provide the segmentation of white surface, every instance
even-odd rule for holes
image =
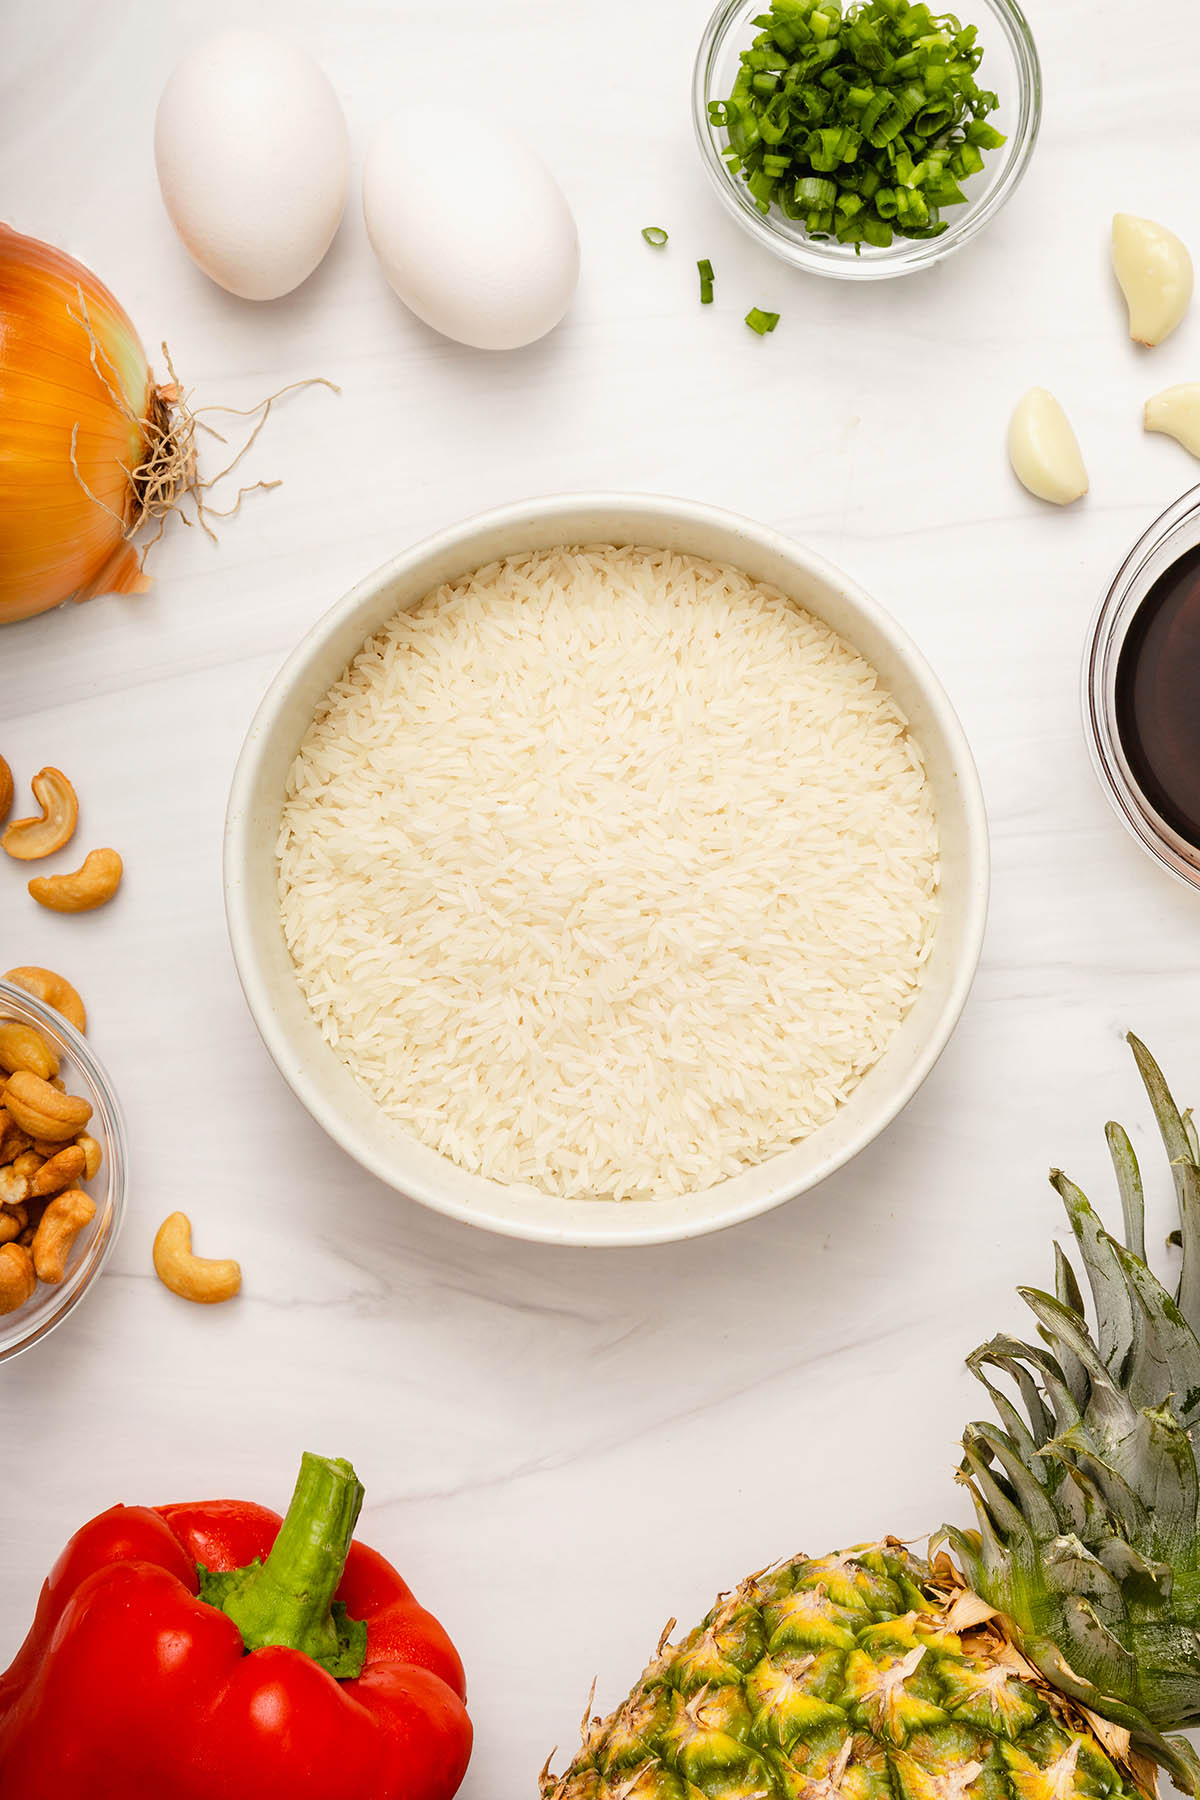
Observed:
[[[1101,1125],[1115,1113],[1145,1136],[1147,1112],[1119,1032],[1136,1025],[1187,1099],[1200,1101],[1195,976],[1200,910],[1121,830],[1092,776],[1078,723],[1078,669],[1086,620],[1124,549],[1198,471],[1177,445],[1139,430],[1145,395],[1198,373],[1200,315],[1149,356],[1130,345],[1107,257],[1111,211],[1150,213],[1200,244],[1192,99],[1200,26],[1189,0],[1163,0],[1143,33],[1112,0],[1030,0],[1049,83],[1044,138],[1025,185],[984,238],[925,277],[853,288],[795,274],[746,243],[709,190],[690,137],[687,54],[704,21],[694,0],[613,0],[603,19],[553,0],[242,7],[214,0],[204,20],[290,26],[324,63],[345,105],[355,146],[437,67],[535,127],[582,227],[584,281],[563,328],[530,350],[496,358],[441,342],[400,308],[373,260],[353,204],[329,257],[304,289],[268,308],[224,296],[191,265],[160,210],[150,144],[158,86],[200,26],[187,8],[45,3],[0,25],[0,192],[6,217],[89,260],[203,400],[245,405],[300,375],[327,374],[345,390],[289,396],[255,446],[248,478],[282,476],[211,544],[180,528],[159,548],[155,591],[3,630],[3,751],[24,779],[48,761],[79,777],[82,843],[114,843],[129,868],[118,902],[77,921],[38,912],[15,870],[0,885],[2,963],[45,962],[76,978],[128,1110],[134,1175],[129,1221],[104,1282],[68,1325],[0,1380],[0,1660],[20,1641],[43,1572],[72,1528],[108,1502],[231,1493],[282,1502],[302,1446],[353,1456],[369,1489],[363,1534],[391,1554],[455,1634],[468,1665],[479,1740],[469,1799],[530,1795],[545,1751],[570,1744],[594,1673],[602,1704],[624,1692],[667,1617],[697,1615],[719,1586],[785,1552],[921,1530],[964,1508],[951,1480],[957,1427],[981,1405],[960,1358],[985,1332],[1026,1325],[1013,1284],[1049,1278],[1053,1159],[1110,1203]],[[495,1241],[401,1203],[333,1148],[290,1096],[256,1037],[233,976],[220,905],[219,839],[226,789],[246,723],[285,652],[334,598],[407,542],[473,511],[534,492],[594,487],[665,489],[760,516],[824,552],[899,614],[942,676],[974,742],[991,808],[996,879],[983,969],[957,1036],[915,1103],[869,1153],[805,1201],[722,1236],[661,1249],[599,1253]],[[1030,501],[1007,470],[1003,434],[1015,397],[1036,382],[1061,396],[1089,459],[1092,495],[1066,516]],[[242,1258],[247,1291],[230,1309],[191,1310],[158,1287],[149,1267],[153,1229],[177,1205],[194,1215],[199,1251]],[[760,341],[740,321],[753,303],[782,312],[775,336]],[[694,261],[710,256],[718,303],[699,308]],[[660,254],[638,236],[652,222],[673,234]]]
[[[515,1236],[547,1242],[608,1248],[695,1236],[755,1216],[811,1187],[848,1161],[892,1121],[926,1077],[958,1021],[977,966],[986,919],[989,864],[985,804],[960,724],[921,655],[888,615],[836,570],[798,545],[743,518],[676,500],[596,495],[516,504],[421,544],[354,588],[303,641],[275,680],[253,722],[232,785],[225,849],[226,904],[231,946],[251,1011],[278,1067],[308,1110],[364,1167],[441,1212]],[[388,1122],[328,1045],[299,987],[280,921],[276,840],[289,773],[319,705],[361,647],[401,609],[447,582],[513,553],[600,542],[650,544],[729,564],[806,605],[869,659],[912,726],[921,748],[938,820],[941,868],[940,918],[917,997],[882,1056],[826,1128],[731,1180],[647,1205],[595,1200],[568,1201],[470,1175]]]

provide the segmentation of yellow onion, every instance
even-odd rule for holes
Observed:
[[[102,593],[139,591],[149,585],[131,539],[149,512],[159,513],[186,479],[186,462],[170,432],[175,389],[156,386],[134,326],[109,290],[76,259],[0,224],[0,623],[25,618],[71,599],[82,601]]]

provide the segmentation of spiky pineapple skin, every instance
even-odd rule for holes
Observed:
[[[1130,1733],[1135,1747],[1169,1772],[1182,1791],[1200,1795],[1200,1757],[1176,1731],[1200,1726],[1200,1145],[1191,1113],[1181,1112],[1156,1061],[1137,1037],[1129,1040],[1169,1160],[1179,1211],[1180,1268],[1169,1291],[1147,1263],[1143,1180],[1133,1145],[1121,1126],[1109,1123],[1106,1133],[1122,1205],[1124,1242],[1108,1233],[1082,1191],[1060,1171],[1052,1171],[1090,1288],[1092,1321],[1071,1258],[1057,1245],[1054,1294],[1030,1287],[1019,1290],[1037,1320],[1040,1344],[1001,1335],[974,1352],[968,1363],[989,1391],[1003,1424],[975,1422],[964,1431],[961,1476],[974,1500],[978,1530],[945,1529],[969,1585],[1005,1618],[1023,1654],[1053,1686]]]
[[[662,1649],[622,1706],[608,1719],[587,1722],[581,1751],[563,1777],[542,1776],[542,1800],[1083,1800],[1133,1800],[1135,1789],[1090,1731],[1077,1729],[1036,1682],[1023,1679],[974,1632],[969,1643],[948,1627],[946,1601],[928,1566],[891,1541],[815,1560],[800,1557],[749,1580],[721,1600],[682,1644]]]

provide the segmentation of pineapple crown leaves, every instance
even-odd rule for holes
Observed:
[[[1055,1293],[1021,1288],[1045,1348],[1002,1336],[975,1350],[967,1363],[989,1392],[1001,1422],[967,1426],[959,1478],[973,1495],[978,1530],[945,1529],[972,1588],[1005,1619],[1020,1650],[1048,1681],[1079,1704],[1129,1731],[1135,1747],[1161,1764],[1187,1793],[1200,1792],[1200,1762],[1185,1740],[1162,1734],[1200,1724],[1200,1159],[1192,1117],[1179,1111],[1152,1056],[1132,1035],[1129,1041],[1171,1164],[1179,1213],[1180,1275],[1172,1295],[1145,1260],[1144,1189],[1135,1153],[1123,1128],[1109,1124],[1107,1139],[1122,1204],[1124,1242],[1110,1236],[1080,1189],[1058,1170],[1050,1178],[1066,1210],[1091,1295],[1094,1331],[1072,1263],[1056,1244]],[[992,1374],[1012,1383],[1016,1402]]]

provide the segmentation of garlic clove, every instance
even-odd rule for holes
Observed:
[[[1009,427],[1008,448],[1013,470],[1026,489],[1040,499],[1062,506],[1068,505],[1087,494],[1089,483],[1077,438],[1060,404],[1048,390],[1035,387],[1026,393],[1014,411]]]
[[[1155,222],[1127,214],[1115,215],[1112,230],[1112,256],[1114,269],[1128,306],[1130,333],[1134,340],[1151,347],[1162,343],[1176,328],[1190,307],[1194,282],[1193,262],[1187,248],[1175,234]]]
[[[1145,406],[1144,423],[1146,431],[1163,433],[1173,438],[1194,456],[1200,459],[1200,383],[1187,383],[1168,388],[1150,399]]]

